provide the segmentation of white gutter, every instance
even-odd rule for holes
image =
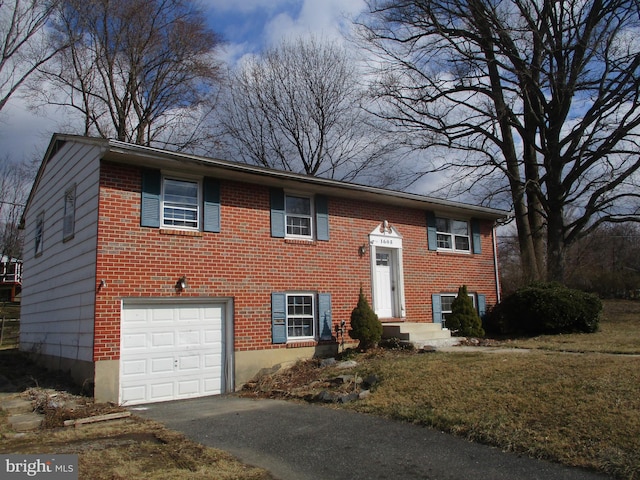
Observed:
[[[501,303],[501,287],[500,283],[498,263],[497,250],[497,244],[496,229],[495,224],[492,229],[493,256],[494,260],[494,264],[495,280],[497,299],[497,303]]]

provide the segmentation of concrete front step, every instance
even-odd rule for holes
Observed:
[[[430,341],[441,340],[447,340],[451,338],[451,332],[447,329],[443,329],[441,323],[426,323],[404,322],[395,322],[393,323],[383,323],[383,338],[396,338],[403,341],[408,341],[414,343],[421,343],[426,344]]]
[[[33,403],[29,400],[24,399],[20,397],[14,397],[12,398],[8,398],[0,402],[1,409],[11,415],[17,414],[28,413],[33,412]]]
[[[17,432],[21,432],[32,431],[38,429],[42,424],[44,420],[44,416],[36,413],[26,413],[14,415],[9,416],[7,420],[9,425],[13,430]]]
[[[24,432],[36,430],[41,426],[44,420],[44,415],[39,414],[34,412],[33,402],[14,394],[14,396],[2,398],[0,401],[0,408],[8,414],[7,421],[8,425],[16,432]]]

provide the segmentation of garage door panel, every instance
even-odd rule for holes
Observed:
[[[175,333],[172,331],[165,331],[161,332],[153,333],[150,335],[151,345],[149,345],[153,348],[171,346],[175,345]]]
[[[203,365],[204,367],[209,369],[219,367],[223,366],[222,365],[221,355],[211,354],[209,355],[204,355],[203,361],[204,361]]]
[[[178,382],[178,396],[183,397],[187,396],[191,396],[200,392],[201,388],[200,381],[196,379],[192,379],[190,380],[185,380]]]
[[[130,403],[128,404],[143,403],[147,399],[146,387],[143,385],[137,385],[139,386],[122,387],[122,391],[121,395],[125,400],[121,400],[121,403]]]
[[[169,357],[163,357],[151,359],[151,365],[150,374],[172,374],[174,371],[174,357],[173,356]]]
[[[121,348],[130,349],[141,348],[145,348],[147,344],[147,339],[145,333],[139,333],[135,334],[128,334],[122,336]]]
[[[135,404],[223,393],[224,389],[224,322],[224,304],[172,305],[137,305],[128,307],[125,302],[122,315],[120,389],[122,403]]]
[[[174,389],[174,382],[171,382],[167,382],[157,383],[151,385],[150,392],[150,398],[146,401],[154,401],[169,400],[175,398]]]
[[[143,375],[147,373],[147,368],[146,364],[147,364],[146,360],[142,359],[138,360],[130,360],[122,363],[123,375]]]
[[[182,331],[178,333],[178,337],[177,342],[179,346],[198,346],[202,344],[202,336],[200,331],[188,330],[190,331]]]
[[[200,368],[200,364],[201,356],[199,355],[182,355],[178,357],[178,367],[181,372],[188,370],[196,370]]]
[[[175,316],[173,307],[169,306],[156,306],[152,310],[146,309],[148,313],[147,314],[151,324],[156,324],[171,323],[175,320]]]
[[[177,320],[183,323],[197,323],[201,321],[205,316],[201,309],[196,307],[192,308],[186,307],[188,308],[182,308],[178,313]]]
[[[222,332],[220,327],[216,330],[212,329],[208,329],[204,330],[203,334],[205,339],[203,340],[205,344],[216,344],[222,342]]]

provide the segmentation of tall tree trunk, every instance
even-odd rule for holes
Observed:
[[[564,283],[565,277],[565,268],[566,264],[565,251],[566,246],[564,240],[563,229],[563,218],[562,211],[558,212],[549,212],[548,220],[547,237],[547,281]]]

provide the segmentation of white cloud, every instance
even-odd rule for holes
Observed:
[[[277,44],[286,39],[310,35],[314,35],[321,38],[336,40],[342,39],[342,30],[350,24],[349,19],[360,12],[365,6],[364,0],[327,0],[320,2],[316,0],[304,0],[297,16],[292,16],[290,11],[282,12],[275,16],[265,27],[265,42],[270,46]]]
[[[226,12],[235,11],[245,13],[254,12],[258,10],[263,10],[272,11],[280,9],[284,6],[299,3],[299,0],[238,0],[234,1],[224,0],[202,0],[202,4],[207,8],[211,8],[221,12]]]
[[[349,19],[360,12],[366,6],[363,0],[202,0],[203,7],[207,11],[213,27],[228,40],[219,59],[231,66],[244,56],[258,53],[266,47],[272,46],[284,40],[301,36],[315,35],[320,38],[341,41],[341,30],[350,26]],[[68,113],[64,116],[50,108],[38,115],[28,110],[25,100],[14,96],[0,114],[0,161],[9,156],[14,160],[29,160],[35,157],[42,157],[52,134],[57,131],[71,131],[68,126],[70,122]]]

